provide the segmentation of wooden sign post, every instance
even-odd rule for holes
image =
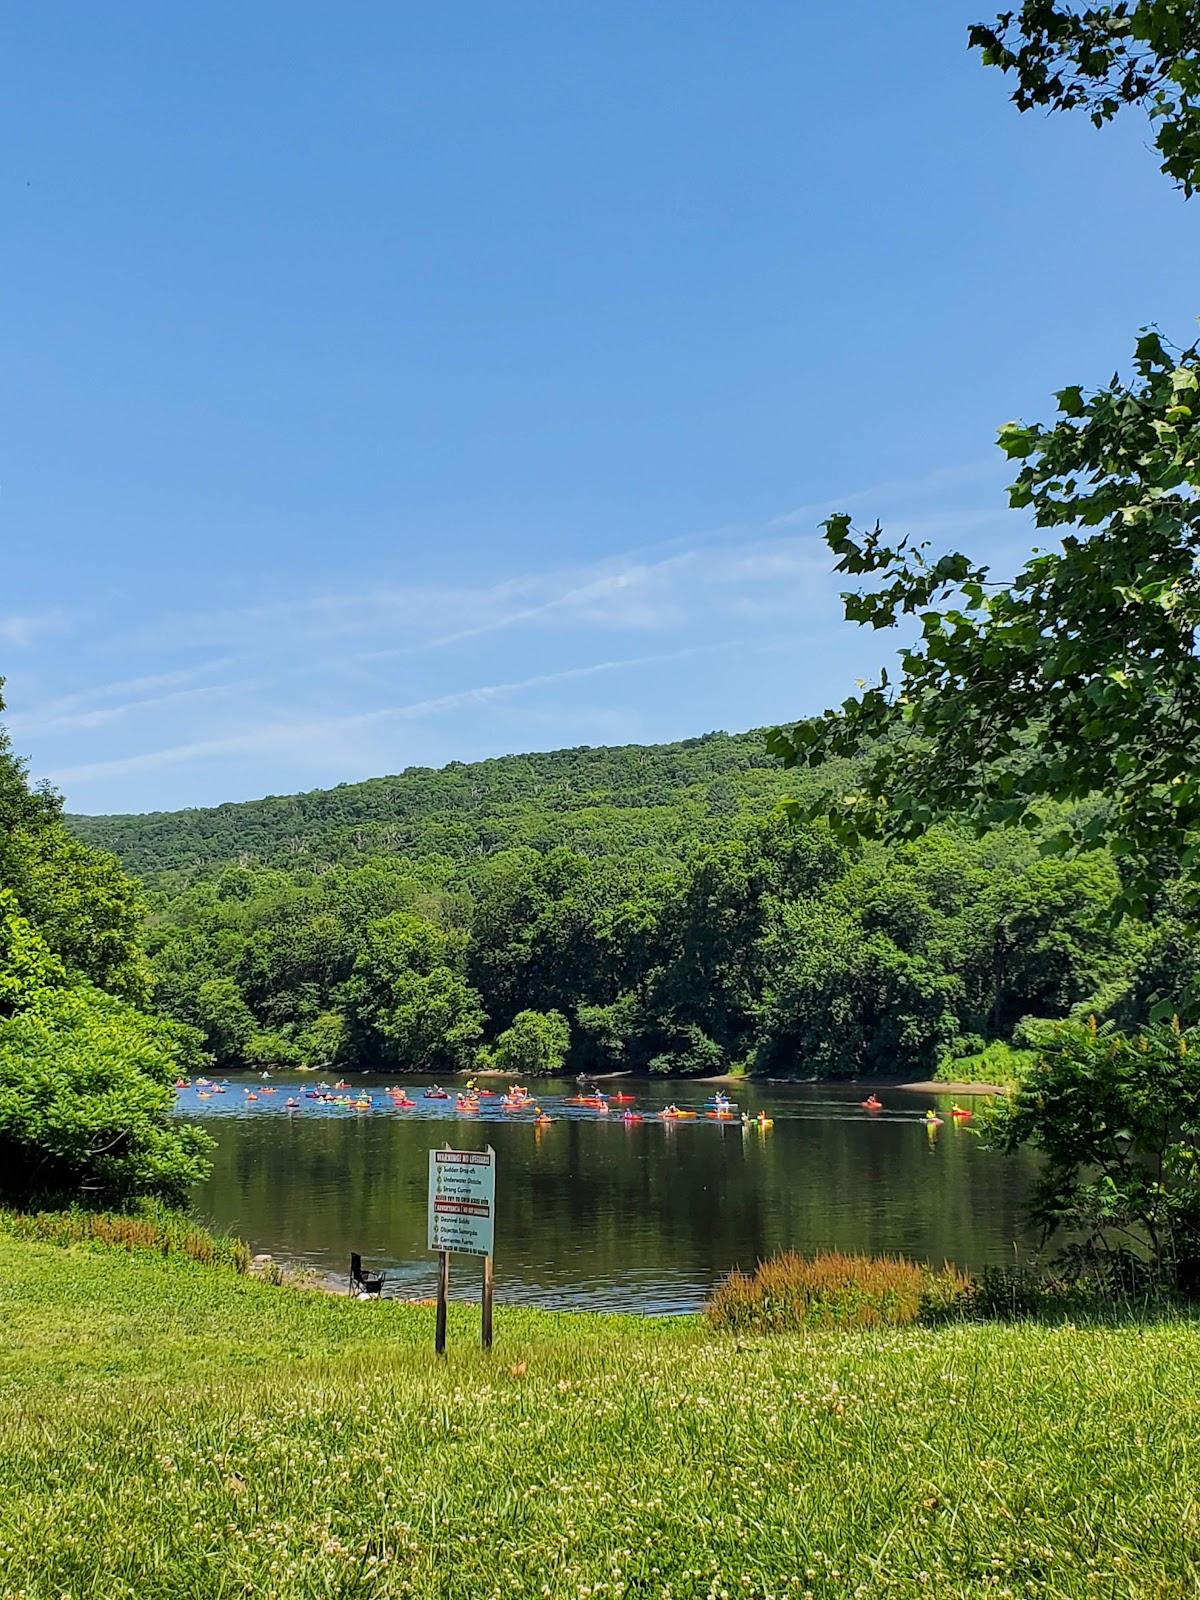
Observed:
[[[449,1274],[449,1255],[454,1252],[483,1256],[481,1339],[484,1350],[492,1347],[492,1306],[495,1192],[495,1152],[489,1145],[485,1151],[453,1151],[448,1146],[430,1151],[428,1202],[428,1248],[439,1253],[438,1291],[435,1336],[435,1354],[445,1355]]]
[[[439,1257],[439,1266],[435,1333],[435,1353],[440,1356],[444,1355],[446,1347],[449,1271],[449,1251],[441,1250]]]
[[[492,1345],[493,1277],[493,1255],[484,1256],[481,1303],[481,1342],[484,1350],[490,1350]]]

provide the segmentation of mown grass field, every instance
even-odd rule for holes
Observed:
[[[33,1600],[233,1597],[534,1597],[1065,1596],[1194,1597],[1200,1590],[1200,1324],[1089,1328],[974,1325],[733,1341],[700,1325],[497,1310],[497,1350],[483,1357],[471,1308],[454,1310],[449,1360],[435,1364],[429,1309],[352,1303],[264,1284],[188,1260],[0,1240],[0,1596]]]

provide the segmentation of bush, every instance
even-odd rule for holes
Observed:
[[[337,1011],[326,1011],[317,1015],[310,1024],[299,1033],[297,1041],[301,1063],[308,1067],[330,1067],[339,1059],[345,1046],[346,1026],[344,1017]]]
[[[511,1026],[500,1035],[492,1048],[480,1051],[477,1059],[480,1070],[496,1070],[517,1078],[527,1076],[552,1076],[562,1071],[570,1045],[570,1028],[565,1018],[557,1011],[542,1012],[526,1010],[518,1013]]]
[[[193,1064],[194,1048],[188,1029],[144,1015],[120,1000],[84,984],[74,988],[45,988],[27,995],[25,1008],[0,1021],[0,1194],[20,1207],[85,1200],[98,1206],[125,1208],[143,1196],[180,1204],[207,1171],[206,1155],[214,1143],[201,1129],[178,1121],[173,1114],[175,1077]]]
[[[970,1294],[971,1280],[948,1265],[938,1272],[898,1257],[871,1257],[822,1252],[810,1259],[789,1251],[761,1264],[751,1276],[735,1269],[713,1293],[705,1310],[711,1327],[730,1332],[783,1333],[814,1327],[873,1327],[942,1320],[955,1313]]]
[[[964,1315],[981,1320],[1045,1320],[1127,1316],[1145,1317],[1164,1310],[1178,1314],[1182,1303],[1156,1280],[1151,1263],[1134,1252],[1119,1249],[1098,1256],[1085,1246],[1071,1246],[1046,1263],[1036,1260],[983,1268],[974,1279],[968,1299],[960,1309]]]
[[[272,1068],[292,1067],[301,1064],[303,1054],[297,1044],[280,1033],[262,1030],[251,1034],[244,1047],[243,1058],[246,1065],[253,1068],[265,1067]]]
[[[994,1041],[975,1054],[944,1058],[939,1064],[935,1075],[938,1080],[949,1082],[978,1082],[1010,1087],[1019,1082],[1023,1074],[1035,1062],[1035,1055],[1031,1050],[1019,1048],[1001,1041]]]
[[[720,1046],[695,1025],[686,1025],[680,1030],[671,1050],[657,1055],[648,1062],[649,1070],[654,1075],[680,1076],[711,1076],[724,1073],[728,1065],[726,1057]]]
[[[1042,1159],[1031,1202],[1032,1219],[1047,1238],[1056,1232],[1075,1241],[1093,1261],[1110,1263],[1119,1246],[1122,1257],[1132,1248],[1155,1283],[1200,1299],[1200,1033],[1188,1034],[1174,1025],[1155,1025],[1136,1035],[1124,1035],[1107,1024],[1060,1022],[1036,1056],[1009,1102],[995,1107],[981,1126],[985,1140],[1004,1150],[1031,1149]]]
[[[58,1245],[89,1244],[157,1253],[164,1256],[181,1255],[206,1265],[223,1266],[243,1274],[248,1270],[250,1259],[249,1247],[240,1239],[214,1236],[191,1221],[185,1214],[160,1206],[148,1203],[131,1213],[94,1212],[77,1207],[57,1211],[19,1212],[0,1209],[0,1232],[15,1238]]]

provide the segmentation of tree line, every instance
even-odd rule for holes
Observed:
[[[66,820],[80,838],[117,855],[129,871],[150,882],[176,882],[240,859],[290,870],[348,864],[381,855],[417,860],[465,861],[510,847],[548,851],[560,845],[589,855],[643,849],[676,857],[699,841],[725,837],[732,817],[763,812],[783,796],[813,789],[814,775],[789,773],[767,752],[762,730],[736,734],[717,732],[664,745],[575,748],[420,769],[323,790],[183,811],[135,815],[69,816]]]
[[[850,851],[822,823],[798,824],[770,812],[738,821],[724,840],[696,844],[677,861],[649,852],[506,849],[463,864],[379,857],[318,872],[236,864],[177,888],[152,890],[146,940],[156,1003],[164,1013],[199,1030],[217,1066],[357,1066],[440,1074],[503,1062],[513,1071],[628,1071],[684,1075],[740,1070],[780,1077],[883,1073],[925,1076],[996,1041],[1019,1048],[1034,1042],[1039,1022],[1079,1013],[1139,1021],[1162,994],[1179,991],[1196,960],[1194,940],[1173,912],[1169,887],[1152,924],[1113,917],[1122,879],[1104,850],[1072,860],[1042,855],[1038,836],[1004,829],[977,837],[950,824],[917,840]]]

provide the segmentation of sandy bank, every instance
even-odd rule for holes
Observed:
[[[969,1082],[930,1080],[899,1083],[895,1088],[917,1093],[966,1095],[1000,1095],[1009,1093],[1007,1087],[981,1082]]]

